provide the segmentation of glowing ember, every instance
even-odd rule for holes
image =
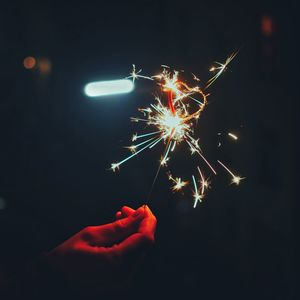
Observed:
[[[171,189],[175,192],[180,190],[189,183],[187,182],[189,181],[184,181],[180,178],[176,177],[177,178],[173,178],[171,174],[169,173],[168,177],[170,181],[172,181],[174,184]]]
[[[236,140],[238,140],[238,136],[237,136],[234,134],[229,132],[228,135],[229,136],[233,139]]]

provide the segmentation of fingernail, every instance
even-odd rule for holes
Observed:
[[[144,214],[144,209],[145,208],[141,207],[135,211],[132,215],[132,217],[137,218],[139,216]]]

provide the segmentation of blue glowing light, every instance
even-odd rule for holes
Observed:
[[[134,84],[131,80],[127,79],[120,79],[122,80],[101,81],[93,82],[86,84],[85,88],[84,89],[85,94],[89,97],[96,97],[112,95],[127,93],[131,92],[134,88]]]

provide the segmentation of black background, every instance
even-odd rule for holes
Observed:
[[[9,267],[49,250],[85,226],[109,222],[122,205],[137,207],[145,202],[155,173],[158,156],[148,152],[131,161],[117,174],[108,171],[110,164],[122,158],[126,153],[122,147],[127,144],[135,128],[128,118],[136,114],[136,109],[148,103],[150,95],[143,90],[143,82],[139,79],[136,90],[131,94],[94,100],[87,98],[82,91],[88,81],[122,78],[129,74],[133,62],[147,74],[158,72],[161,63],[194,73],[207,80],[212,61],[222,61],[237,48],[241,50],[226,72],[211,88],[210,104],[199,123],[199,134],[204,149],[210,159],[220,158],[246,178],[239,187],[229,186],[230,177],[220,169],[222,175],[212,179],[212,187],[204,203],[194,208],[189,189],[183,196],[171,193],[164,172],[160,176],[152,193],[149,205],[158,218],[156,246],[140,272],[139,289],[144,295],[204,299],[296,299],[297,285],[296,266],[296,207],[298,187],[298,162],[299,62],[298,30],[299,22],[297,1],[166,1],[140,1],[48,2],[12,1],[2,4],[0,12],[0,62],[1,66],[0,127],[0,198],[1,261]],[[29,55],[52,64],[49,72],[42,72],[38,67],[29,71],[23,67],[23,59]],[[273,32],[269,35],[262,30],[263,16],[269,16],[273,22]],[[228,131],[236,132],[241,137],[236,144],[225,137]],[[217,132],[222,132],[222,149],[217,149]],[[177,160],[185,160],[186,156],[180,152]]]

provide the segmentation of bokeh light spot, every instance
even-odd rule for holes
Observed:
[[[274,25],[272,17],[270,16],[264,15],[266,16],[262,16],[261,23],[261,28],[262,34],[269,37],[273,35],[274,29]]]
[[[41,74],[46,75],[50,73],[52,68],[52,64],[50,60],[47,58],[40,58],[38,62],[38,64],[39,70]]]
[[[26,57],[23,61],[23,64],[24,68],[29,69],[33,69],[36,65],[36,59],[34,57],[30,56]]]

